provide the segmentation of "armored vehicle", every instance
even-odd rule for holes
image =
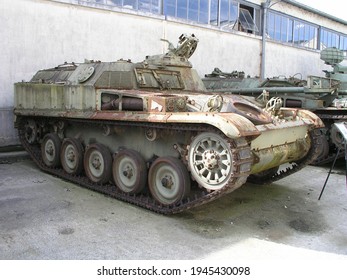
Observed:
[[[347,97],[342,95],[347,95],[347,66],[340,63],[344,61],[345,57],[344,52],[334,47],[330,47],[332,48],[325,48],[325,49],[321,51],[320,55],[321,61],[322,59],[325,63],[325,64],[330,66],[334,69],[332,71],[324,70],[323,71],[327,75],[324,75],[328,78],[334,79],[339,81],[340,83],[338,90],[340,97],[339,99],[345,99],[343,98]]]
[[[49,69],[38,71],[29,82],[15,83],[15,122],[22,144],[42,170],[84,186],[159,213],[168,214],[177,213],[214,200],[240,187],[249,179],[259,183],[274,181],[297,171],[314,160],[320,148],[318,131],[324,125],[315,114],[306,110],[275,107],[265,111],[242,97],[207,92],[201,79],[188,60],[197,47],[198,39],[193,35],[181,35],[177,48],[170,44],[167,54],[148,56],[142,62],[134,63],[128,60],[121,60],[114,62],[87,61],[80,64],[65,64]]]
[[[340,133],[333,124],[347,119],[347,66],[342,66],[338,64],[344,60],[343,52],[335,48],[326,48],[321,53],[321,59],[328,65],[333,65],[333,71],[326,71],[326,77],[313,76],[311,75],[305,80],[295,77],[276,77],[264,79],[246,76],[244,72],[235,71],[228,73],[223,72],[217,68],[203,78],[203,82],[208,90],[220,93],[229,93],[243,95],[253,99],[253,102],[257,102],[259,106],[265,108],[271,98],[273,103],[280,103],[280,106],[294,108],[301,108],[310,110],[320,117],[325,125],[321,139],[323,147],[319,157],[312,163],[316,165],[323,164],[333,160],[336,156],[341,157],[344,155],[344,149],[343,138]]]

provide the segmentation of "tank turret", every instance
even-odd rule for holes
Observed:
[[[29,82],[15,83],[15,122],[22,144],[42,170],[84,186],[159,213],[168,214],[177,213],[214,200],[242,186],[248,180],[258,183],[269,183],[294,173],[313,161],[319,155],[320,143],[320,129],[324,125],[317,116],[308,110],[280,108],[276,105],[263,109],[241,96],[209,92],[188,60],[197,47],[198,41],[194,35],[181,35],[177,48],[170,44],[166,54],[148,56],[141,62],[134,63],[128,60],[105,62],[88,60],[83,63],[65,63],[56,67],[38,71]]]
[[[325,73],[327,78],[329,78],[337,80],[340,82],[339,89],[338,91],[340,95],[344,95],[347,94],[347,66],[345,65],[341,65],[341,62],[343,62],[345,58],[344,56],[344,52],[334,47],[329,47],[331,48],[326,48],[321,51],[320,57],[327,65],[332,66],[333,70],[333,71],[324,70]]]

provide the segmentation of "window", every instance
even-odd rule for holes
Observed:
[[[267,36],[272,39],[278,41],[286,43],[290,43],[296,45],[314,49],[318,48],[318,27],[308,23],[288,16],[273,12],[269,12],[268,17]]]
[[[110,9],[115,6],[127,9],[142,11],[148,14],[152,14],[168,16],[181,19],[200,24],[208,24],[219,28],[226,31],[237,30],[248,33],[259,34],[259,29],[262,19],[261,6],[254,4],[249,1],[237,0],[87,0],[83,1],[77,1],[82,5],[91,5],[100,8]],[[279,42],[312,49],[323,49],[329,47],[335,47],[342,50],[347,54],[347,35],[323,27],[289,15],[269,9],[266,30],[266,37]]]
[[[318,28],[305,22],[297,20],[294,20],[294,31],[293,44],[309,48],[316,49],[317,47],[317,40]]]
[[[185,19],[196,22],[206,24],[210,23],[212,25],[219,26],[224,29],[231,30],[235,28],[237,21],[240,26],[239,30],[246,31],[259,32],[254,20],[255,9],[247,6],[241,10],[238,2],[230,0],[163,0],[164,14],[175,17]]]
[[[233,1],[225,0],[221,0],[220,5],[220,26],[224,29],[233,29],[238,19],[239,15],[239,10],[238,3],[237,3]]]
[[[273,13],[269,13],[268,22],[268,31],[267,36],[272,39],[279,41],[288,43],[292,43],[293,41],[293,20],[287,17],[277,14]]]
[[[240,8],[240,10],[239,21],[241,26],[243,30],[258,32],[258,29],[250,13],[247,9],[244,9]]]
[[[176,0],[166,0],[164,6],[164,14],[170,16],[177,17],[176,10]]]
[[[108,0],[107,3],[107,4],[111,5],[114,4],[112,5],[122,6],[122,0]]]
[[[137,1],[135,0],[123,0],[123,4],[122,5],[124,8],[137,9]]]
[[[208,18],[209,4],[209,0],[200,0],[199,11],[199,22],[207,24],[208,22]]]
[[[322,50],[329,47],[335,47],[343,51],[345,56],[347,56],[347,35],[346,35],[329,30],[322,27],[320,31],[321,38],[320,39],[320,49]]]
[[[155,14],[160,14],[161,12],[160,8],[160,4],[162,0],[94,0],[95,2],[112,6],[112,5],[122,7],[124,8],[138,10],[148,12]]]
[[[160,0],[138,0],[138,8],[139,10],[148,12],[158,14],[160,13]]]
[[[330,31],[324,28],[321,28],[321,30],[320,35],[321,33],[320,48],[323,49],[329,47],[334,47],[338,48],[340,47],[339,42],[339,38],[340,36],[336,32]]]
[[[347,54],[347,36],[345,36],[341,35],[340,38],[340,44],[339,48],[343,51],[344,51],[344,55],[346,56]]]
[[[176,9],[177,7],[177,17],[180,18],[187,19],[188,14],[187,11],[188,9],[187,5],[189,0],[176,0],[177,4]]]
[[[174,17],[185,19],[196,22],[208,24],[208,16],[209,0],[163,0],[164,10],[164,14]]]
[[[219,25],[219,0],[210,0],[210,24],[213,25]]]
[[[239,2],[230,0],[210,0],[210,24],[213,25],[220,26],[224,30],[231,30],[233,29],[246,32],[253,33],[258,33],[259,31],[258,27],[260,23],[260,10],[250,6],[240,4]]]

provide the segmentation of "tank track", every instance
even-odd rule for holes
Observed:
[[[18,124],[19,137],[23,146],[37,165],[43,171],[73,183],[80,185],[89,189],[132,204],[149,210],[158,213],[167,215],[179,213],[184,211],[207,203],[219,198],[237,188],[243,185],[246,181],[249,173],[245,172],[241,174],[238,170],[242,170],[241,165],[248,164],[253,160],[251,154],[249,145],[244,141],[229,141],[229,145],[233,152],[235,160],[233,163],[237,168],[233,177],[226,186],[219,190],[209,192],[196,186],[189,196],[176,204],[168,206],[160,204],[156,201],[147,193],[135,195],[123,193],[114,185],[110,183],[101,185],[95,183],[90,180],[82,173],[82,175],[70,175],[61,168],[51,168],[46,166],[42,160],[40,144],[29,144],[26,140],[23,118]],[[205,131],[209,128],[190,125],[175,126],[175,130]],[[136,123],[137,126],[157,128],[167,128],[167,126],[162,124],[156,125],[145,123]],[[101,124],[96,121],[78,120],[77,122],[81,124]],[[241,159],[240,152],[249,149],[249,157]],[[117,122],[117,125],[130,125],[126,122]],[[108,123],[102,120],[102,125]],[[108,124],[115,124],[113,121]]]
[[[121,192],[115,185],[110,183],[101,185],[94,183],[84,175],[71,175],[67,173],[61,168],[51,168],[46,166],[42,159],[40,145],[36,144],[30,144],[26,141],[23,121],[20,121],[18,127],[19,137],[23,146],[37,165],[43,171],[92,190],[149,210],[158,213],[167,215],[179,213],[199,206],[213,201],[234,190],[246,183],[246,181],[257,184],[268,184],[274,182],[292,174],[300,170],[314,160],[320,148],[319,137],[321,131],[315,130],[310,133],[312,143],[314,144],[306,156],[301,160],[291,164],[293,165],[272,175],[254,179],[249,173],[239,173],[240,166],[247,164],[253,160],[251,155],[247,158],[241,159],[238,152],[247,149],[251,150],[247,144],[237,141],[228,141],[235,157],[234,166],[238,167],[232,180],[225,186],[222,189],[210,192],[202,188],[196,187],[191,193],[191,195],[174,205],[167,206],[160,204],[156,201],[147,193],[135,195]],[[179,131],[187,130],[201,132],[208,131],[212,131],[216,132],[215,129],[203,126],[191,125],[186,125],[182,126],[176,125],[170,128]],[[168,129],[167,125],[163,124],[159,124],[137,123],[136,125],[140,127],[163,129]],[[98,124],[97,121],[78,120],[77,122],[81,124]],[[130,125],[126,122],[117,122],[117,125]],[[113,122],[108,122],[103,121],[102,124],[116,124]]]
[[[322,146],[322,144],[319,139],[321,132],[318,128],[310,132],[311,143],[313,144],[305,157],[300,160],[296,162],[292,162],[290,166],[283,170],[280,170],[272,174],[264,175],[263,177],[257,176],[257,177],[250,175],[247,181],[251,183],[262,185],[272,183],[299,171],[306,166],[310,164],[315,161],[317,157]]]

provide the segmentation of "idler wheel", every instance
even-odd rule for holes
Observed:
[[[209,132],[205,132],[196,136],[191,143],[188,155],[188,162],[191,173],[193,177],[198,183],[201,186],[210,190],[217,190],[222,188],[226,185],[233,174],[233,156],[229,144],[226,139],[215,133]]]
[[[142,191],[146,185],[147,181],[147,168],[146,163],[142,156],[137,151],[126,149],[118,152],[114,159],[112,169],[113,178],[116,184],[123,192],[132,194],[136,194]]]
[[[190,180],[188,172],[185,166],[179,159],[172,157],[160,157],[154,161],[150,168],[148,178],[149,188],[152,195],[158,202],[162,204],[167,205],[175,204],[182,200],[190,191]]]
[[[111,174],[112,162],[112,158],[110,153],[107,147],[101,144],[96,143],[89,146],[86,150],[84,157],[84,166],[85,172],[88,178],[92,181],[96,183],[102,183],[100,184],[106,183],[110,180]]]
[[[61,143],[60,139],[57,134],[53,133],[48,133],[43,139],[43,141],[41,147],[42,159],[46,166],[51,167],[58,167],[60,164],[60,157]]]
[[[65,171],[70,174],[76,174],[76,175],[81,173],[83,169],[83,147],[80,141],[76,139],[72,138],[68,138],[64,140],[62,144],[60,157],[62,166]]]
[[[28,143],[31,144],[35,143],[37,141],[37,137],[38,133],[39,130],[35,121],[31,119],[29,119],[25,124],[25,138]]]

